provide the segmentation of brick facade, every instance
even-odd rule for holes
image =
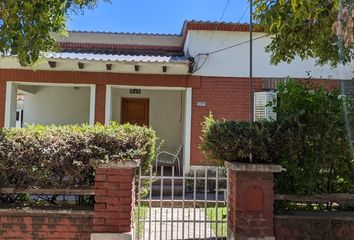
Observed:
[[[69,239],[86,240],[90,239],[90,235],[92,230],[92,222],[93,216],[91,212],[79,213],[65,213],[45,211],[39,212],[24,211],[4,210],[0,210],[0,239],[7,240],[12,240],[16,239],[20,240],[45,239]]]
[[[106,96],[106,85],[96,85],[96,89],[95,110],[95,122],[101,123],[104,124],[105,122],[105,114]]]
[[[209,165],[211,164],[202,153],[199,148],[201,141],[200,137],[202,128],[201,124],[211,111],[215,118],[223,118],[231,120],[236,120],[240,121],[249,119],[249,86],[248,79],[236,78],[201,77],[199,88],[193,88],[192,95],[192,102],[191,147],[191,165]],[[257,78],[254,82],[253,91],[261,91],[261,80]],[[206,107],[198,107],[196,103],[199,101],[206,101]]]
[[[105,123],[105,101],[106,85],[156,86],[159,87],[192,87],[192,112],[191,135],[191,145],[190,149],[191,159],[191,165],[211,165],[212,163],[208,161],[199,149],[201,132],[202,127],[201,124],[210,111],[217,118],[222,118],[239,121],[245,120],[249,119],[249,78],[213,77],[174,75],[136,74],[102,73],[92,72],[48,71],[38,71],[11,69],[0,69],[0,126],[4,126],[5,103],[6,93],[6,81],[49,83],[96,84],[96,90],[95,122]],[[339,86],[339,81],[318,80],[312,79],[316,84],[328,86],[331,88]],[[261,91],[263,85],[262,78],[254,78],[253,91]],[[197,107],[197,101],[202,101],[206,102],[206,107]]]

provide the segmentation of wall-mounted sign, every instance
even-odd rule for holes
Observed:
[[[131,89],[129,90],[130,94],[141,94],[141,89]]]
[[[206,102],[204,101],[197,101],[197,106],[200,107],[205,107],[206,106]]]

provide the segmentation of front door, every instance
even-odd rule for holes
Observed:
[[[123,124],[125,123],[136,124],[141,126],[146,125],[144,126],[149,126],[149,99],[139,98],[122,98],[121,119],[121,123]]]

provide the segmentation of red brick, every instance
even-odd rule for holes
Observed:
[[[1,234],[0,239],[9,240],[22,239],[20,240],[39,239],[71,239],[76,238],[85,239],[89,239],[92,228],[93,217],[90,215],[84,215],[72,213],[61,214],[59,213],[45,213],[39,212],[32,216],[27,212],[15,212],[17,213],[2,211],[0,214],[0,232]]]
[[[95,182],[95,189],[119,189],[120,185],[119,183],[115,183],[103,182]]]
[[[130,184],[129,186],[125,185],[120,185],[119,189],[109,189],[106,193],[107,196],[112,196],[116,197],[125,196],[131,196],[132,194],[132,187]],[[122,186],[125,186],[123,189]]]
[[[245,172],[229,170],[229,197],[228,203],[230,211],[229,216],[230,227],[233,233],[239,236],[247,238],[250,237],[261,238],[274,236],[273,229],[273,205],[274,199],[273,180],[272,173]],[[249,205],[254,201],[254,204]],[[258,190],[257,191],[253,193],[254,190]]]
[[[115,226],[99,225],[94,225],[93,228],[93,232],[98,233],[119,233],[120,231],[119,226]]]
[[[107,189],[103,188],[98,188],[94,190],[95,196],[106,195],[107,193]]]
[[[131,232],[131,226],[119,226],[119,232],[123,233],[130,232]]]
[[[104,174],[97,174],[96,172],[95,181],[100,182],[105,182],[107,180],[107,176]]]
[[[100,217],[101,218],[94,217],[93,222],[94,225],[105,225],[106,223],[106,218]]]
[[[121,204],[132,204],[134,202],[131,196],[129,197],[120,197],[119,200]]]
[[[123,218],[125,219],[117,218],[108,218],[106,219],[106,223],[107,225],[120,226],[130,226],[131,223],[130,218]]]
[[[132,184],[133,180],[133,178],[130,178],[126,176],[122,175],[109,175],[107,181],[110,182],[117,183],[115,182],[123,183],[127,183]]]

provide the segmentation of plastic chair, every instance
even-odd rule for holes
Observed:
[[[180,144],[179,144],[176,149],[175,152],[161,151],[156,155],[156,161],[155,159],[156,168],[156,170],[158,166],[176,166],[178,170],[180,176],[181,166],[179,155],[182,149],[182,145]]]

